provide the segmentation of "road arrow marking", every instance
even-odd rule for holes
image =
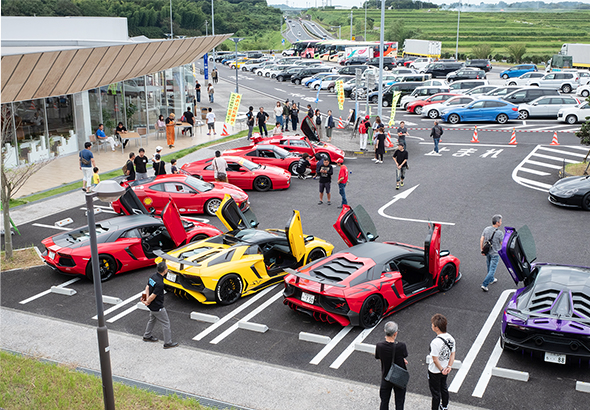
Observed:
[[[438,223],[442,225],[447,225],[454,226],[454,223],[435,221],[416,219],[397,217],[392,216],[385,214],[385,210],[394,203],[401,199],[406,199],[419,185],[419,184],[398,194],[393,197],[393,199],[379,209],[378,212],[381,216],[391,219],[413,222],[428,223]]]

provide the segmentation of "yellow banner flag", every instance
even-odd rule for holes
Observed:
[[[337,80],[336,83],[337,92],[338,96],[338,102],[339,110],[343,111],[343,107],[345,99],[343,87],[343,81],[341,80]]]
[[[225,123],[233,127],[235,124],[237,113],[241,100],[242,95],[231,92],[230,99],[228,105]]]
[[[192,63],[192,70],[193,76],[196,80],[197,75],[196,74],[196,68],[195,63]]]
[[[395,120],[396,106],[398,101],[401,95],[401,91],[396,91],[393,96],[392,100],[390,117],[388,125],[390,127],[392,127],[395,123],[394,118]]]

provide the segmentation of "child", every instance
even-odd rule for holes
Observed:
[[[311,164],[308,159],[309,158],[309,154],[305,153],[303,153],[301,159],[298,161],[296,169],[298,176],[299,179],[306,179],[307,175],[308,175],[312,172],[309,168]]]
[[[173,159],[170,161],[171,165],[171,174],[177,174],[179,173],[177,168],[176,165],[177,160],[175,159]]]
[[[94,167],[93,169],[92,188],[96,187],[100,182],[100,177],[98,173],[99,172],[99,168],[98,167]]]

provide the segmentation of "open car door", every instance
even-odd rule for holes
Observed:
[[[177,247],[182,245],[187,242],[187,235],[182,221],[177,207],[172,198],[164,208],[162,212],[162,219],[165,226],[170,236],[174,242]]]
[[[293,215],[290,220],[285,230],[286,234],[292,254],[297,261],[302,261],[301,260],[305,255],[305,242],[302,230],[301,220],[299,211],[293,209]]]
[[[441,224],[429,224],[430,229],[425,241],[424,251],[425,255],[425,264],[428,271],[432,278],[436,278],[440,271],[440,250]]]
[[[531,264],[536,258],[536,246],[530,229],[526,225],[518,230],[511,227],[505,227],[505,233],[501,249],[499,251],[500,256],[505,265],[516,284],[522,281],[528,285],[528,280],[531,275]]]
[[[142,214],[150,214],[129,185],[127,187],[124,194],[117,200],[121,206],[121,210],[127,215]]]
[[[239,230],[251,228],[255,228],[259,225],[255,215],[250,208],[245,212],[243,213],[233,199],[229,194],[225,194],[223,200],[215,213],[229,231]]]
[[[336,222],[333,226],[348,246],[351,247],[363,243],[374,241],[378,238],[377,232],[374,223],[368,214],[360,204],[353,210],[349,205],[344,205],[342,210]]]
[[[300,126],[301,130],[308,139],[312,141],[319,141],[316,128],[312,121],[308,115],[306,115],[304,119],[302,121]]]

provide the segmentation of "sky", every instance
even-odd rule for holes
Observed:
[[[287,1],[290,6],[299,6],[314,7],[315,5],[320,6],[322,5],[322,0],[267,0],[267,4],[285,4]],[[349,8],[353,6],[359,7],[365,2],[361,0],[332,0],[332,6],[341,6]],[[501,0],[462,0],[466,4],[480,4],[481,2],[493,4],[497,3]],[[459,0],[424,0],[439,4],[450,4]],[[547,3],[554,3],[568,0],[541,0]],[[502,0],[506,3],[513,3],[523,1],[521,0]],[[571,0],[586,3],[586,2],[590,3],[590,0]]]

